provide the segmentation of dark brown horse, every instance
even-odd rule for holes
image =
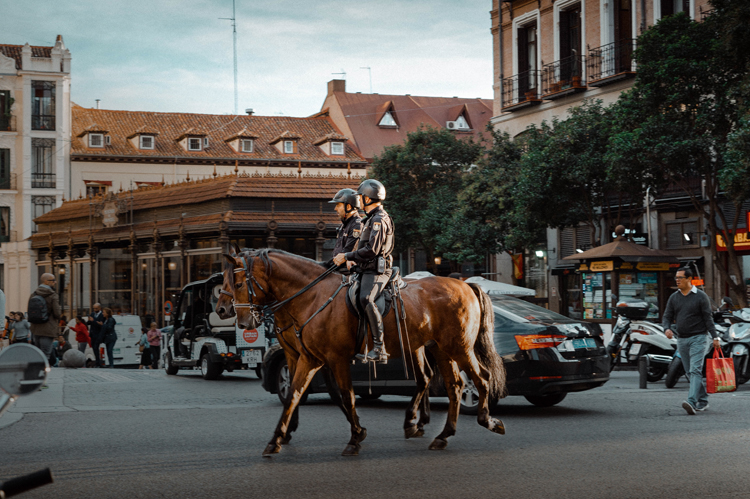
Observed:
[[[318,281],[313,288],[303,294],[297,294],[322,274],[323,269],[314,261],[278,250],[266,249],[226,256],[231,267],[225,270],[225,279],[232,290],[234,307],[240,327],[258,327],[262,307],[287,301],[282,306],[292,323],[291,329],[302,330],[296,341],[299,347],[291,394],[272,438],[263,454],[267,456],[279,452],[280,446],[288,437],[291,421],[300,399],[315,373],[324,366],[329,367],[341,391],[343,406],[351,427],[351,437],[343,455],[357,455],[367,431],[361,427],[354,405],[354,394],[351,383],[350,362],[356,351],[355,331],[357,327],[357,318],[347,310],[344,292],[338,293],[329,305],[321,310],[325,302],[341,288],[342,278],[339,274],[332,274]],[[431,346],[445,383],[450,401],[449,412],[445,427],[430,445],[430,449],[443,449],[447,444],[447,438],[455,434],[462,384],[460,370],[466,372],[479,392],[478,423],[496,433],[504,434],[503,422],[489,417],[488,398],[504,396],[505,374],[502,362],[495,350],[492,336],[494,316],[488,297],[478,288],[454,279],[434,277],[410,283],[403,293],[406,316],[403,329],[406,338],[404,346],[413,363],[417,391],[406,413],[410,423],[405,429],[406,436],[417,433],[417,426],[411,423],[428,388],[429,378],[425,364],[424,347]],[[394,313],[384,319],[386,349],[396,356],[401,352]]]

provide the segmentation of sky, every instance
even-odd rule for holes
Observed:
[[[257,115],[308,116],[320,111],[327,92],[327,82],[345,71],[348,91],[370,93],[370,74],[373,93],[384,94],[481,98],[492,99],[492,71],[491,0],[236,0],[239,113],[251,107]],[[234,95],[232,22],[221,18],[232,18],[232,0],[0,0],[0,44],[52,46],[59,33],[72,56],[71,99],[82,107],[95,107],[98,98],[102,109],[227,114],[234,113]]]

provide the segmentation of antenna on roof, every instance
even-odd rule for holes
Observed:
[[[360,67],[360,69],[366,69],[368,70],[369,78],[369,88],[370,92],[368,93],[372,94],[372,84],[371,71],[371,67],[367,66],[369,67]]]
[[[341,72],[337,73],[330,73],[333,75],[341,75],[345,81],[346,77],[346,73],[342,67]]]
[[[220,18],[218,19],[229,20],[232,22],[233,34],[233,55],[234,77],[234,115],[238,115],[238,80],[237,57],[237,41],[236,18],[236,11],[235,6],[236,0],[233,0],[233,14],[231,18]]]

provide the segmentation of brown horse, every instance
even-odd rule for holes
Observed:
[[[292,384],[292,391],[273,436],[262,455],[267,456],[279,452],[281,443],[288,437],[290,422],[302,395],[316,372],[323,366],[329,366],[343,396],[342,400],[351,428],[351,437],[343,455],[357,455],[367,431],[361,427],[354,405],[354,394],[351,383],[350,362],[355,353],[357,318],[347,310],[344,293],[333,294],[341,288],[342,277],[335,273],[320,279],[322,267],[314,261],[278,250],[264,249],[246,253],[225,255],[231,267],[225,270],[225,278],[232,290],[234,307],[240,327],[256,327],[261,319],[260,312],[263,307],[284,302],[283,307],[298,334],[299,354]],[[505,434],[503,422],[489,417],[488,397],[499,398],[505,394],[505,370],[493,344],[494,316],[489,299],[480,289],[454,279],[434,277],[413,282],[403,292],[406,317],[404,322],[405,346],[413,363],[417,391],[406,413],[413,419],[428,388],[424,351],[425,346],[431,346],[444,379],[450,401],[448,417],[444,429],[432,442],[430,449],[446,448],[448,437],[454,435],[459,411],[459,397],[462,389],[461,370],[467,373],[479,393],[478,423],[496,433]],[[385,318],[385,348],[397,356],[400,348],[395,319]],[[406,436],[417,432],[415,424],[405,429]],[[314,289],[300,294],[301,290],[315,281]],[[322,308],[329,297],[333,298],[328,307]]]

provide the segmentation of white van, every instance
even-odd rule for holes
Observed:
[[[117,340],[113,350],[114,366],[138,366],[140,363],[141,354],[136,344],[139,340],[142,334],[141,330],[142,326],[140,317],[135,315],[113,315],[115,322],[115,330],[117,334]],[[73,348],[77,348],[77,343],[72,328],[75,324],[75,318],[67,324],[71,329],[69,339]],[[106,351],[106,347],[103,343],[99,345],[101,358],[104,364],[108,366],[108,359]],[[87,359],[95,360],[93,350],[89,345],[85,352]]]

